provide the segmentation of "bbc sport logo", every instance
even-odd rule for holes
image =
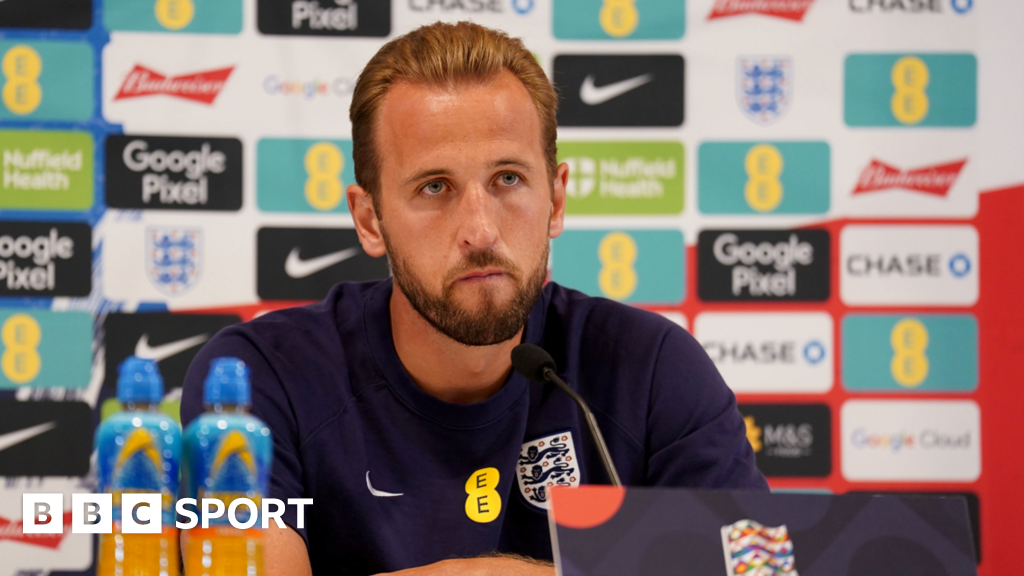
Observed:
[[[243,530],[253,528],[259,520],[263,529],[267,529],[272,519],[280,529],[285,527],[281,518],[286,508],[286,502],[275,498],[261,498],[259,504],[249,498],[237,497],[226,506],[220,499],[204,498],[198,502],[193,498],[179,498],[174,508],[178,515],[187,519],[175,521],[175,527],[181,531],[198,527],[209,528],[212,520],[226,517],[232,527]],[[160,493],[124,493],[119,495],[121,506],[121,534],[160,534],[163,527],[162,515],[163,497]],[[65,530],[64,493],[24,493],[23,498],[23,534],[61,534]],[[72,493],[70,533],[109,534],[113,532],[113,493],[91,494]],[[305,507],[313,504],[312,498],[288,498],[287,504],[296,508],[296,528],[303,530]],[[242,506],[247,509],[241,521],[239,510]]]

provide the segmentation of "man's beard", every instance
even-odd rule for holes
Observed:
[[[467,346],[486,346],[504,342],[512,338],[523,328],[533,306],[539,298],[546,279],[549,248],[546,242],[542,257],[527,278],[515,263],[490,250],[469,253],[445,275],[442,294],[432,293],[412,272],[391,245],[382,229],[383,236],[394,280],[414,308],[432,327],[453,340]],[[482,303],[474,310],[469,310],[457,303],[454,297],[455,281],[467,272],[495,266],[511,277],[515,285],[515,293],[508,303],[497,302],[491,289],[481,288]]]

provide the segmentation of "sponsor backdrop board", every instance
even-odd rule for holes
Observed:
[[[90,537],[16,538],[7,526],[19,520],[21,492],[89,491],[92,429],[113,410],[117,365],[130,353],[157,360],[168,384],[161,410],[176,416],[185,369],[216,331],[268,311],[319,300],[335,282],[387,277],[388,264],[361,251],[343,193],[355,181],[348,108],[359,71],[384,42],[426,23],[469,19],[522,38],[560,91],[558,160],[569,165],[566,231],[551,244],[551,279],[575,289],[658,312],[693,334],[736,394],[759,465],[775,490],[968,494],[978,519],[982,576],[1017,571],[1013,526],[1024,506],[1008,496],[1020,486],[1013,407],[1024,401],[1024,370],[1011,343],[1024,341],[1024,260],[1024,187],[982,193],[982,189],[1024,181],[1019,159],[1024,75],[1008,55],[1024,55],[1024,42],[1014,27],[1024,16],[1019,3],[961,0],[196,0],[2,0],[0,4],[0,528],[0,575],[26,573],[92,574]]]

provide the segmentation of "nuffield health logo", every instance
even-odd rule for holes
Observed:
[[[683,208],[683,171],[684,157],[682,144],[678,142],[561,142],[559,148],[559,160],[569,165],[569,180],[567,184],[567,213],[572,214],[679,214]]]

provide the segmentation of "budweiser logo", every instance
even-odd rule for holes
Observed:
[[[752,13],[778,17],[795,21],[801,21],[814,0],[716,0],[707,20],[718,18]]]
[[[66,534],[23,534],[23,520],[13,521],[0,516],[0,541],[7,540],[17,541],[23,543],[57,550]],[[64,514],[64,527],[71,525],[71,512],[67,510]]]
[[[874,159],[862,173],[852,194],[872,192],[894,188],[900,188],[945,197],[959,175],[967,159],[904,171]]]
[[[153,95],[166,95],[211,104],[224,86],[234,66],[221,69],[173,77],[166,76],[137,64],[126,78],[114,100]]]

